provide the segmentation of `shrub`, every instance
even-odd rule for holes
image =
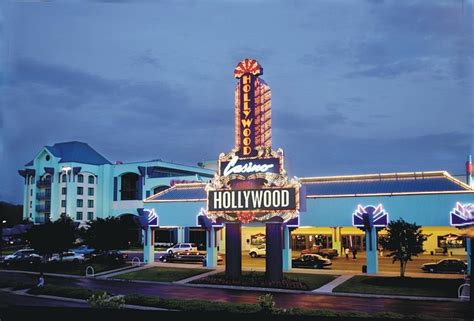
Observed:
[[[275,302],[273,299],[273,295],[269,293],[262,295],[257,298],[257,301],[262,311],[262,312],[269,313],[273,312],[275,308]]]
[[[90,303],[93,308],[119,309],[122,308],[125,303],[125,297],[122,295],[113,296],[107,293],[107,292],[104,292],[100,293],[96,293],[89,297],[87,301]]]

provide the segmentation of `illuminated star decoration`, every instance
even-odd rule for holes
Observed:
[[[474,204],[470,203],[465,203],[463,204],[459,202],[457,202],[455,207],[450,213],[450,225],[453,226],[457,227],[470,226],[474,225]]]
[[[352,216],[353,226],[356,227],[368,228],[377,227],[387,227],[389,220],[388,214],[383,207],[381,203],[376,206],[370,205],[363,207],[362,205],[358,205],[356,210]]]
[[[247,58],[243,60],[237,65],[237,66],[234,71],[234,77],[238,79],[240,78],[245,74],[251,74],[255,76],[258,76],[263,74],[263,69],[256,60]]]

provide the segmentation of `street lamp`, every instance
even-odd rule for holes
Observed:
[[[2,258],[3,240],[3,227],[6,222],[7,222],[6,220],[2,220],[0,226],[0,261]]]
[[[66,174],[66,186],[65,203],[65,215],[67,218],[67,202],[68,186],[68,182],[69,178],[68,175],[71,170],[72,172],[72,167],[62,167],[61,172]]]

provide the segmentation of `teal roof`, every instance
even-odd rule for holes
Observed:
[[[91,147],[86,143],[75,141],[70,142],[57,143],[52,146],[44,146],[51,154],[60,159],[60,163],[70,162],[74,162],[86,164],[98,165],[107,164],[112,164],[108,160]],[[29,162],[24,166],[33,166],[33,160]]]

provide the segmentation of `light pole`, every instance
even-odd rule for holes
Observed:
[[[66,174],[66,186],[65,203],[65,215],[67,218],[67,195],[69,191],[68,190],[68,184],[69,178],[68,174],[72,169],[72,167],[62,167],[61,172]]]
[[[7,222],[6,220],[2,220],[0,226],[0,261],[2,258],[3,240],[3,227],[6,222]]]

